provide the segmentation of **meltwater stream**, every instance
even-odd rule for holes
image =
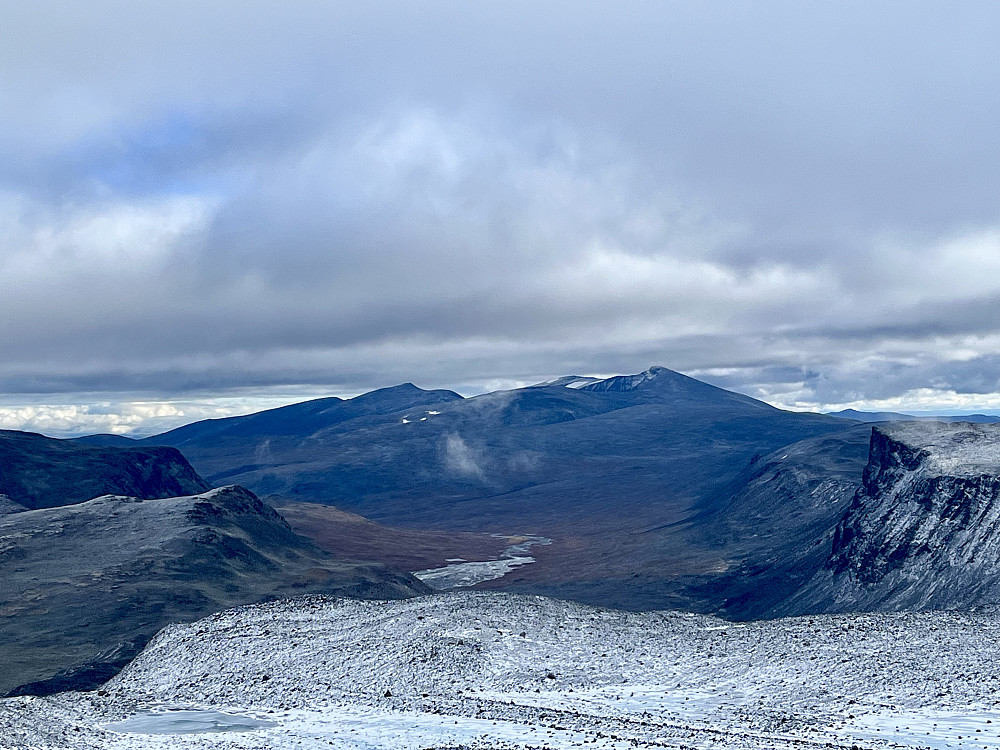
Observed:
[[[549,545],[552,540],[544,537],[531,535],[513,536],[505,536],[494,534],[493,537],[509,539],[513,543],[505,549],[498,560],[471,562],[456,562],[444,567],[417,571],[412,574],[436,591],[443,591],[472,586],[481,582],[501,578],[515,568],[535,562],[534,558],[528,553],[533,545]]]

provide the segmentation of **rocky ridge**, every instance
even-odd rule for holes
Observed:
[[[410,575],[392,573],[377,565],[340,561],[295,534],[279,514],[243,488],[232,486],[184,497],[145,499],[111,495],[68,506],[18,512],[0,518],[0,675],[0,692],[44,693],[102,683],[129,661],[161,627],[172,622],[188,621],[231,606],[310,592],[334,593],[364,597],[400,597],[429,590]]]

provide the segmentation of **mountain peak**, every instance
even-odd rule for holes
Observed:
[[[397,385],[378,389],[357,396],[349,401],[355,404],[378,403],[398,405],[400,409],[408,408],[414,404],[428,402],[427,403],[460,400],[464,398],[459,394],[449,390],[425,390],[409,382]]]
[[[672,376],[685,377],[667,368],[660,366],[653,366],[638,374],[616,376],[577,386],[582,390],[587,390],[605,392],[618,392],[635,390],[644,384],[655,380]]]

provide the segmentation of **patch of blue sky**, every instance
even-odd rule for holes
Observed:
[[[76,157],[81,170],[81,177],[112,193],[130,195],[216,195],[224,191],[231,180],[217,169],[207,131],[198,119],[185,112],[174,111],[153,119],[134,124],[118,125],[83,144],[78,145]]]

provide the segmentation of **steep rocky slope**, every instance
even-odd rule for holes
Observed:
[[[0,746],[71,749],[132,750],[136,748],[333,748],[337,750],[435,748],[478,750],[681,748],[807,750],[814,748],[1000,748],[1000,651],[1000,619],[995,612],[841,615],[734,624],[706,616],[612,611],[541,598],[471,592],[390,602],[365,602],[309,597],[234,610],[163,631],[128,668],[99,692],[0,702]]]
[[[166,623],[191,620],[233,605],[307,592],[337,593],[363,597],[399,597],[428,590],[411,576],[391,573],[377,565],[341,562],[292,532],[282,517],[243,488],[229,487],[190,496],[142,500],[123,496],[107,496],[64,507],[24,511],[0,517],[0,692],[15,690],[40,693],[101,683],[122,666]]]
[[[0,514],[18,510],[54,507],[85,501],[105,494],[120,494],[151,498],[169,497],[202,492],[210,487],[194,470],[180,452],[171,447],[153,446],[95,446],[72,440],[59,440],[32,433],[6,430],[0,430],[0,497],[6,496],[8,502],[0,505]]]
[[[693,598],[705,601],[703,609],[741,620],[803,613],[786,607],[786,600],[802,588],[827,563],[837,528],[862,483],[862,476],[868,461],[872,431],[871,425],[856,425],[845,431],[793,443],[757,460],[726,490],[726,500],[696,523],[702,543],[718,550],[725,562],[717,575],[692,583]]]
[[[830,611],[953,608],[1000,602],[1000,427],[989,424],[905,423],[876,426],[872,431],[869,459],[861,485],[836,529],[827,563],[784,607],[802,611]]]

